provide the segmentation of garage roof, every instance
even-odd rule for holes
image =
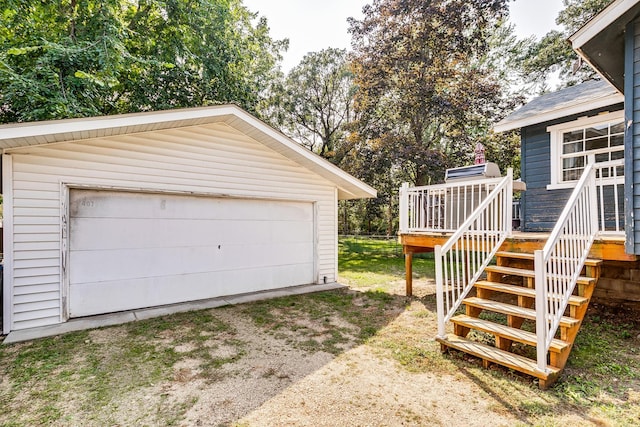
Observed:
[[[377,195],[376,190],[317,155],[237,106],[233,104],[207,107],[169,110],[108,116],[13,124],[0,126],[0,147],[4,151],[14,148],[136,133],[222,122],[242,132],[268,147],[333,183],[339,188],[339,199],[373,198]]]

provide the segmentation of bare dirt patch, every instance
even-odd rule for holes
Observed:
[[[465,425],[469,426],[554,425],[640,425],[639,365],[640,353],[625,345],[640,332],[635,323],[611,323],[614,318],[602,315],[591,327],[597,332],[577,342],[575,362],[566,370],[566,377],[551,391],[541,392],[532,380],[498,368],[484,370],[476,360],[457,354],[443,355],[433,338],[436,333],[435,299],[431,281],[417,282],[413,298],[404,297],[404,283],[391,283],[383,293],[375,286],[356,290],[297,296],[171,316],[0,348],[0,425],[98,426],[102,425],[197,426],[328,426]],[[603,355],[618,354],[615,359],[595,358],[592,353],[617,339],[621,345]],[[591,378],[596,375],[612,379],[610,384],[602,385]]]

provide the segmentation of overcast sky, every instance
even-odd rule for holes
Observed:
[[[364,0],[242,0],[248,9],[267,18],[270,28],[270,34],[277,39],[289,38],[290,42],[289,50],[284,54],[283,69],[286,72],[299,63],[306,53],[320,50],[329,47],[350,49],[350,38],[347,21],[347,17],[362,18],[361,10],[364,5],[373,2]],[[516,0],[510,3],[511,15],[510,19],[516,26],[517,34],[521,37],[533,35],[540,37],[551,29],[556,28],[555,19],[562,6],[562,0]]]

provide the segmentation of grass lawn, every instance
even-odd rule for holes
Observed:
[[[350,286],[349,290],[280,298],[235,306],[180,314],[0,347],[0,426],[48,425],[278,425],[286,412],[289,425],[447,425],[468,415],[467,425],[522,425],[557,426],[572,425],[625,426],[640,425],[640,317],[634,312],[597,306],[590,308],[562,378],[548,391],[540,391],[533,380],[501,368],[482,369],[478,361],[460,354],[442,355],[434,341],[436,322],[432,256],[424,254],[414,260],[414,297],[404,297],[404,261],[398,244],[392,241],[340,239],[340,280]]]

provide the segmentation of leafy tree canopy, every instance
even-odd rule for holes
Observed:
[[[557,24],[563,27],[562,31],[553,30],[547,33],[541,40],[530,47],[523,62],[524,71],[530,76],[532,83],[542,91],[547,89],[546,82],[552,74],[557,72],[563,85],[570,86],[597,77],[597,73],[592,68],[585,64],[579,67],[578,56],[567,41],[569,37],[609,4],[612,0],[563,0],[564,8],[559,14],[556,20]]]
[[[299,64],[290,71],[282,83],[273,91],[271,107],[266,114],[276,126],[282,127],[283,131],[310,149],[338,165],[347,151],[347,126],[352,121],[353,75],[348,66],[346,50],[340,49],[328,48],[318,52],[313,52],[306,55]]]
[[[489,41],[508,12],[507,0],[376,0],[363,9],[364,17],[361,21],[350,19],[350,31],[352,35],[353,66],[357,88],[355,107],[359,114],[358,132],[363,144],[368,144],[372,152],[372,162],[379,162],[382,170],[383,164],[393,160],[384,177],[390,179],[395,174],[419,185],[440,181],[445,167],[468,162],[467,154],[475,144],[476,137],[493,117],[506,106],[502,105],[500,80],[486,64],[491,47]]]
[[[35,0],[2,0],[0,11],[0,123],[111,114],[234,102],[253,112],[260,95],[267,86],[280,58],[280,52],[287,48],[287,41],[276,41],[271,38],[265,18],[253,23],[256,16],[248,11],[239,0],[63,0],[54,2]]]

